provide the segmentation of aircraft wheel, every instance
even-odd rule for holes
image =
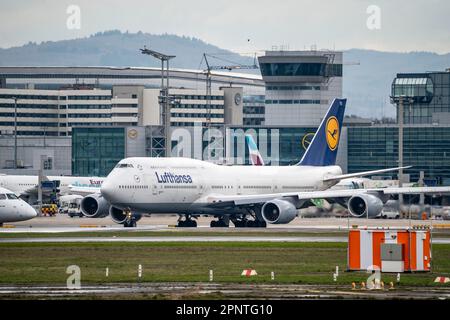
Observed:
[[[229,221],[228,223],[224,220],[219,220],[219,225],[217,226],[224,228],[228,228],[229,226]]]
[[[180,227],[185,227],[185,221],[181,220],[179,222],[178,220],[177,227],[182,228]]]
[[[252,220],[248,220],[246,223],[246,227],[251,228],[257,227],[257,225],[256,221]]]
[[[220,219],[219,220],[215,220],[211,221],[210,225],[212,229],[213,228],[228,228],[229,226],[224,220]]]
[[[125,221],[124,223],[124,227],[127,228],[133,228],[137,226],[136,222],[134,219],[130,221]]]
[[[236,229],[237,228],[242,228],[246,227],[246,221],[244,220],[236,220],[234,221],[233,222],[233,223]]]
[[[197,227],[197,222],[193,220],[190,220],[188,226],[189,227],[195,227],[193,228]]]
[[[258,225],[258,227],[262,228],[266,228],[267,226],[267,225],[266,221],[257,221]]]
[[[195,227],[193,228],[197,227],[197,222],[193,220],[180,220],[177,225],[177,227],[183,228],[190,227]]]

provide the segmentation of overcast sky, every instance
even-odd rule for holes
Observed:
[[[289,46],[290,50],[310,48],[313,44],[319,49],[338,49],[363,48],[387,51],[431,51],[441,53],[450,52],[450,0],[444,0],[238,0],[83,0],[0,0],[0,47],[5,48],[24,44],[30,41],[36,42],[75,38],[89,35],[96,32],[114,29],[133,32],[141,31],[155,34],[168,33],[196,37],[220,47],[242,53],[268,49],[276,45]],[[70,14],[65,13],[70,5],[77,5],[80,9],[80,29],[68,29],[67,24]],[[373,5],[380,9],[379,21],[373,9]],[[371,30],[367,26],[368,18],[371,26],[380,27]]]

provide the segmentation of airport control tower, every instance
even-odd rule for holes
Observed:
[[[266,90],[265,103],[265,125],[318,125],[333,99],[342,97],[342,52],[332,51],[317,51],[266,51],[264,56],[259,57],[259,62]]]

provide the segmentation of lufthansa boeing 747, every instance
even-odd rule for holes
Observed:
[[[86,196],[81,203],[82,212],[89,217],[103,217],[109,214],[113,221],[129,226],[134,226],[143,213],[158,214],[175,213],[180,215],[179,227],[196,227],[196,221],[192,219],[201,215],[211,215],[218,219],[211,222],[211,227],[229,227],[229,220],[237,227],[265,227],[267,223],[274,224],[287,224],[296,217],[298,209],[312,205],[311,201],[315,199],[324,199],[341,204],[347,208],[353,217],[375,217],[381,212],[384,203],[394,195],[428,193],[450,193],[450,187],[394,188],[334,190],[329,189],[343,179],[366,176],[401,169],[392,168],[348,174],[343,174],[341,168],[335,164],[346,103],[346,99],[335,99],[322,121],[309,147],[298,164],[294,166],[226,166],[189,158],[155,158],[143,157],[127,158],[120,161],[104,181],[99,192]]]

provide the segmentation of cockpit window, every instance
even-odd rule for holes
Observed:
[[[133,168],[133,165],[132,164],[122,163],[118,163],[115,168]]]
[[[19,198],[14,194],[11,193],[6,195],[8,199],[14,199],[12,200],[17,199]]]
[[[6,199],[6,195],[4,194],[0,194],[0,200],[5,200]]]

